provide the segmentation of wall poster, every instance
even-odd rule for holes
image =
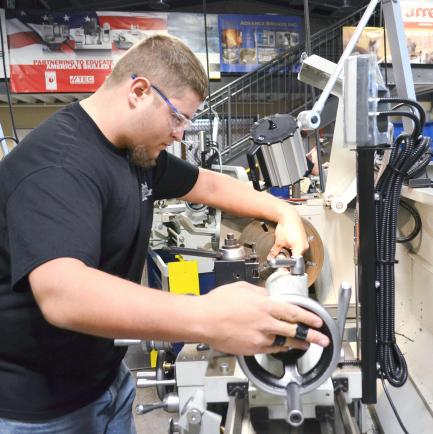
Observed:
[[[260,65],[268,62],[280,54],[303,41],[303,21],[301,16],[251,15],[219,14],[219,27],[221,62],[221,72],[249,72],[254,70]]]

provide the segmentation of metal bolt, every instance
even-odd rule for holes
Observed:
[[[225,362],[219,364],[219,368],[220,372],[224,374],[228,374],[229,370],[229,364]]]
[[[202,416],[199,410],[195,408],[193,408],[188,412],[187,417],[188,422],[193,425],[197,425],[200,424],[202,417]]]
[[[205,351],[209,350],[210,346],[204,343],[198,343],[196,347],[197,351]]]

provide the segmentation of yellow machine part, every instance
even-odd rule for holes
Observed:
[[[198,262],[194,260],[190,261],[184,261],[181,257],[177,256],[179,260],[178,262],[168,262],[168,270],[169,288],[170,292],[178,294],[200,295],[198,266]]]

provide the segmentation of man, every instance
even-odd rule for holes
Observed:
[[[295,306],[269,300],[265,290],[243,282],[223,286],[202,297],[179,296],[141,286],[139,282],[145,259],[152,219],[153,201],[162,198],[180,197],[188,201],[207,204],[243,216],[253,216],[278,222],[275,244],[270,254],[275,256],[284,245],[300,255],[308,246],[300,220],[292,207],[264,193],[258,193],[242,183],[210,171],[198,169],[168,154],[165,149],[170,142],[181,139],[184,129],[207,93],[207,77],[192,52],[179,40],[166,36],[155,36],[139,43],[122,57],[102,87],[86,100],[66,107],[32,131],[0,165],[0,201],[2,212],[0,219],[0,433],[135,433],[130,413],[135,387],[122,361],[125,350],[113,347],[113,338],[153,339],[171,341],[205,342],[218,350],[236,354],[268,353],[287,350],[288,346],[305,349],[310,341],[326,346],[329,339],[315,330],[309,329],[306,343],[293,339],[298,321],[315,328],[322,324],[318,317]],[[280,346],[274,345],[277,334],[288,338]]]

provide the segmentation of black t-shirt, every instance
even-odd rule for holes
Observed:
[[[58,112],[29,134],[0,164],[0,417],[31,421],[53,418],[69,412],[88,404],[100,396],[114,379],[126,349],[114,347],[112,340],[64,330],[50,325],[43,317],[29,286],[28,275],[34,268],[54,258],[68,257],[77,258],[89,266],[136,282],[140,281],[146,255],[152,220],[154,199],[183,196],[195,185],[199,169],[165,152],[160,153],[156,167],[149,169],[140,168],[129,162],[127,151],[118,149],[106,139],[96,125],[79,104],[75,103]]]

